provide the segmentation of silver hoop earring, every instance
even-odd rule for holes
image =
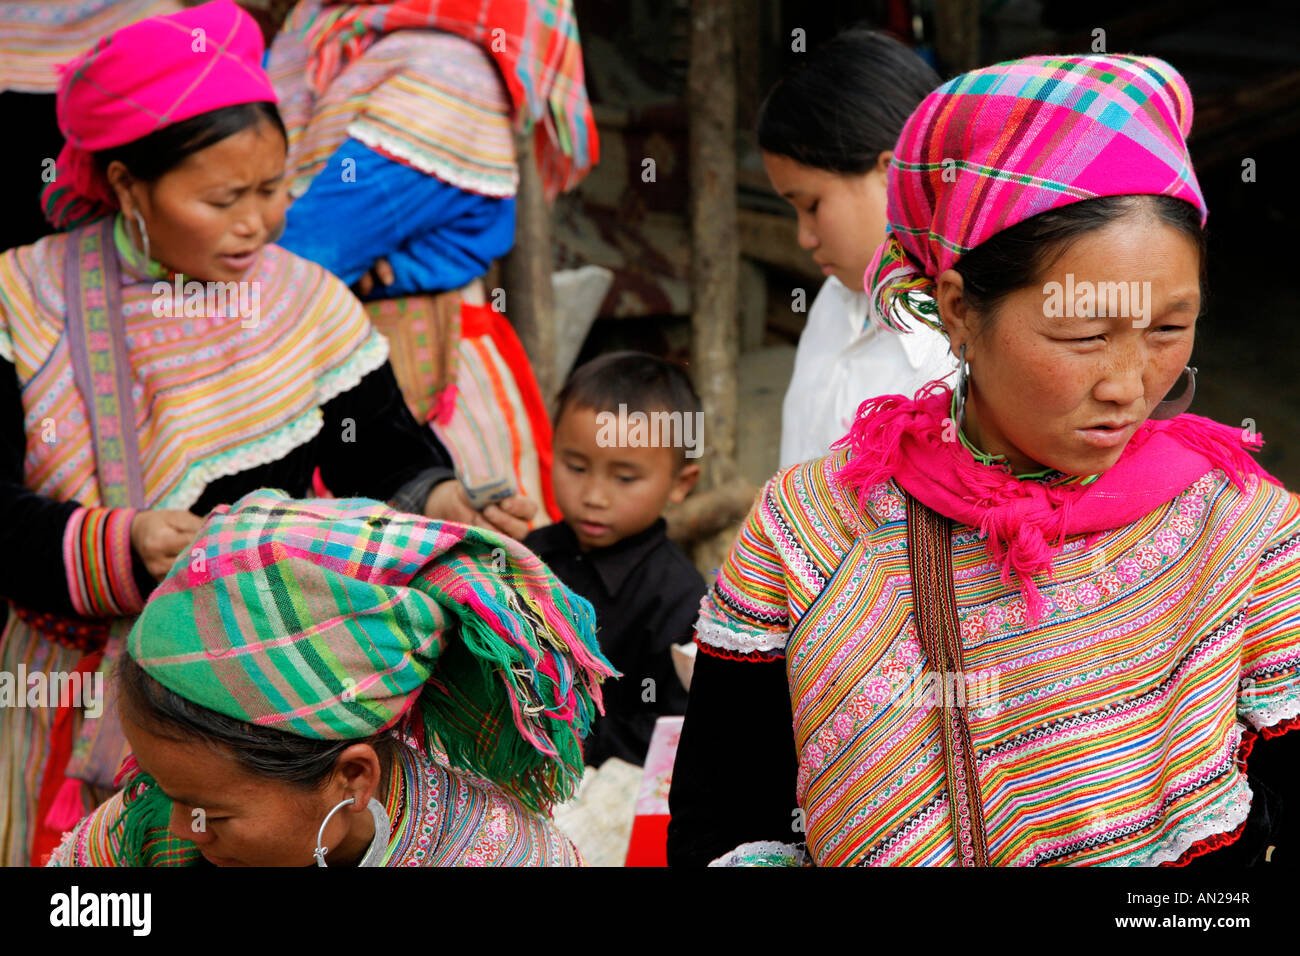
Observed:
[[[1197,368],[1186,365],[1184,372],[1187,378],[1187,384],[1183,392],[1176,398],[1171,400],[1167,399],[1158,403],[1149,416],[1149,418],[1158,420],[1171,419],[1187,411],[1195,395],[1196,376]]]
[[[964,420],[964,409],[968,390],[969,366],[965,357],[967,345],[963,344],[960,349],[959,357],[958,378],[955,386],[956,402],[956,423],[959,428]]]
[[[138,209],[133,209],[133,215],[139,231],[143,246],[143,254],[147,265],[151,261],[150,250],[150,242],[144,220]]]
[[[367,851],[359,865],[363,867],[377,867],[382,859],[386,850],[391,828],[391,822],[383,805],[372,797],[367,806],[374,822],[375,834]],[[325,856],[329,849],[323,845],[324,832],[332,816],[342,808],[355,803],[355,798],[350,797],[339,803],[327,814],[318,831],[317,845],[313,852],[318,867],[327,867]]]

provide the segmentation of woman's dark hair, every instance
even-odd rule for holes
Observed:
[[[1190,202],[1165,195],[1116,195],[1084,200],[1041,213],[993,235],[960,258],[953,267],[962,277],[964,297],[979,316],[987,318],[1007,296],[1019,289],[1038,284],[1042,275],[1066,250],[1071,243],[1087,233],[1104,227],[1125,216],[1145,208],[1161,222],[1182,232],[1195,244],[1199,260],[1199,276],[1203,297],[1206,283],[1206,233],[1201,224],[1200,211]]]
[[[917,54],[885,33],[854,27],[825,42],[771,89],[760,108],[757,123],[758,144],[763,151],[785,156],[807,166],[839,173],[862,174],[872,170],[882,152],[893,149],[906,119],[926,95],[941,84],[941,79]]]
[[[339,755],[348,747],[358,743],[370,743],[379,755],[383,781],[396,754],[396,741],[389,733],[382,733],[369,738],[334,741],[305,738],[222,715],[186,699],[157,682],[128,654],[122,654],[116,667],[123,703],[133,722],[162,737],[183,742],[200,741],[229,750],[233,756],[250,774],[312,790],[323,786],[333,771]]]
[[[268,102],[254,102],[219,108],[167,126],[127,144],[96,152],[94,158],[100,170],[105,172],[112,161],[121,161],[136,179],[153,182],[177,166],[189,156],[245,129],[268,122],[287,139],[287,133],[275,104]]]

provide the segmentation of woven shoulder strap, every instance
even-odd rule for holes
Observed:
[[[75,382],[85,404],[92,429],[97,478],[102,506],[143,508],[145,504],[130,364],[126,350],[117,257],[113,242],[113,217],[109,216],[72,234],[65,267],[65,292],[67,304],[66,335]]]
[[[938,681],[941,731],[951,824],[961,866],[989,866],[982,801],[971,737],[964,710],[964,680],[957,604],[954,590],[951,545],[952,521],[907,495],[908,552],[917,629],[928,666]]]

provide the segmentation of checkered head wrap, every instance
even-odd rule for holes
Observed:
[[[504,785],[535,810],[568,798],[582,772],[581,740],[601,703],[600,683],[614,672],[596,645],[594,613],[587,602],[564,587],[535,555],[513,540],[484,530],[400,513],[369,499],[292,500],[279,491],[261,490],[212,511],[197,539],[150,599],[127,639],[127,651],[152,678],[189,701],[230,717],[312,739],[356,740],[399,725],[446,753],[453,764]]]
[[[1161,59],[1128,55],[1034,56],[972,71],[954,78],[928,95],[911,115],[901,132],[888,173],[887,198],[888,234],[864,275],[872,318],[897,332],[907,330],[896,310],[942,330],[933,298],[934,278],[993,235],[1045,211],[1096,197],[1129,194],[1168,195],[1196,205],[1203,225],[1208,213],[1186,146],[1193,113],[1191,94],[1181,75]]]

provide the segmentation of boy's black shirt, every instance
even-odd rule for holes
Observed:
[[[612,756],[643,766],[655,720],[661,715],[685,713],[687,694],[672,665],[670,646],[691,641],[700,603],[706,589],[703,579],[682,550],[665,536],[666,523],[661,517],[647,529],[604,548],[582,552],[572,529],[564,521],[530,532],[522,542],[548,565],[562,582],[594,605],[600,649],[623,677],[603,684],[606,717],[598,718],[584,745],[585,762],[596,767]],[[653,680],[653,701],[642,700],[650,694],[646,679]]]

